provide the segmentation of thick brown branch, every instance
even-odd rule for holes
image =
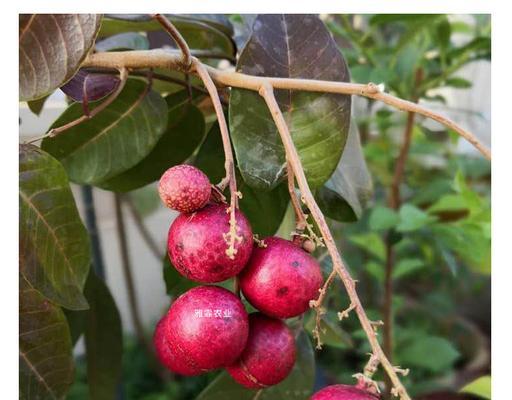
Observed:
[[[228,86],[258,91],[262,85],[269,84],[276,89],[298,90],[356,95],[362,96],[381,101],[400,110],[417,113],[434,120],[453,130],[468,141],[484,155],[487,159],[491,159],[491,152],[474,135],[446,117],[419,105],[382,92],[373,84],[362,84],[302,79],[258,77],[231,71],[221,70],[208,66],[204,66],[213,80],[220,85]],[[120,69],[124,67],[133,69],[152,68],[169,68],[183,71],[181,52],[159,49],[149,50],[95,53],[90,55],[84,62],[83,67],[95,67]]]
[[[374,328],[365,311],[357,294],[354,281],[350,275],[337,249],[332,235],[328,227],[327,223],[310,190],[302,166],[299,156],[293,142],[285,120],[273,93],[273,88],[268,82],[260,87],[259,92],[266,102],[277,127],[286,152],[287,159],[292,166],[303,198],[305,202],[312,214],[321,232],[328,250],[333,262],[333,266],[343,283],[349,296],[352,305],[357,315],[369,341],[374,355],[378,359],[393,383],[394,387],[394,392],[398,394],[402,400],[411,400],[396,373],[394,366],[390,363],[379,344]]]

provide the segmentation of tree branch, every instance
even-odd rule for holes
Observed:
[[[433,111],[412,102],[381,92],[375,84],[363,84],[302,79],[261,77],[248,75],[231,71],[221,70],[201,64],[208,72],[211,78],[219,85],[228,86],[258,91],[262,85],[269,84],[276,89],[299,90],[307,91],[357,95],[381,101],[400,110],[417,113],[434,120],[453,130],[468,141],[484,155],[487,159],[491,160],[491,152],[470,132],[461,127],[449,119]],[[83,67],[95,67],[120,69],[124,67],[132,69],[153,68],[168,68],[183,71],[182,62],[182,56],[180,52],[159,49],[147,50],[116,52],[106,52],[90,54],[83,63]],[[193,63],[200,64],[198,60],[193,58]]]
[[[390,363],[379,344],[374,328],[371,322],[368,318],[359,298],[356,291],[355,284],[339,254],[335,244],[334,239],[329,229],[326,221],[310,190],[298,153],[294,145],[287,125],[283,115],[275,98],[271,84],[267,82],[259,87],[259,92],[267,104],[278,130],[286,152],[287,160],[293,168],[302,197],[312,214],[321,232],[328,250],[333,262],[333,267],[339,276],[343,283],[351,301],[351,305],[356,313],[370,343],[373,355],[378,359],[393,383],[394,387],[394,393],[400,396],[401,400],[411,400],[405,388],[398,377],[394,366]]]
[[[192,63],[192,58],[190,50],[188,45],[181,34],[175,27],[164,15],[160,14],[154,14],[153,18],[159,22],[162,26],[169,34],[181,50],[182,54],[182,61],[183,67],[187,70],[191,67]]]

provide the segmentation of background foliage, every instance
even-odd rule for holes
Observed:
[[[398,207],[390,206],[390,191],[406,125],[406,116],[368,100],[358,100],[352,108],[348,96],[279,92],[278,97],[318,201],[358,284],[358,290],[372,320],[383,319],[387,283],[392,282],[393,361],[413,371],[403,380],[413,396],[459,390],[490,399],[489,379],[490,207],[490,164],[482,158],[457,151],[458,136],[415,118],[411,127],[411,140]],[[96,117],[54,138],[45,138],[40,146],[20,144],[20,391],[25,398],[111,399],[253,399],[256,393],[239,388],[224,372],[186,379],[161,373],[139,338],[123,337],[118,310],[96,262],[91,261],[90,241],[76,209],[68,182],[88,184],[128,196],[135,202],[143,188],[157,180],[166,168],[186,161],[197,165],[216,183],[223,177],[223,154],[219,131],[210,101],[194,77],[189,91],[182,73],[155,70],[150,88],[145,70],[132,74],[118,99]],[[211,65],[232,61],[238,70],[253,74],[383,83],[390,92],[412,101],[432,101],[450,107],[436,89],[444,87],[467,89],[473,84],[457,75],[462,67],[476,60],[490,60],[490,17],[473,15],[474,24],[444,15],[363,15],[293,16],[201,15],[169,16],[196,54]],[[109,15],[80,17],[83,38],[79,47],[71,17],[20,16],[20,100],[26,100],[34,113],[40,113],[47,95],[61,86],[71,103],[52,126],[59,126],[83,114],[85,87],[92,109],[118,85],[115,75],[77,69],[95,39],[96,51],[147,49],[174,45],[146,15]],[[239,185],[244,196],[240,204],[259,236],[278,234],[287,238],[294,225],[283,180],[283,151],[270,118],[256,93],[223,90],[238,167]],[[369,347],[355,317],[339,322],[335,313],[349,304],[339,285],[328,295],[329,312],[322,318],[324,350],[314,353],[310,335],[314,326],[312,315],[290,323],[296,333],[299,356],[293,372],[283,383],[262,392],[260,399],[307,399],[314,388],[335,382],[352,383],[351,375],[363,368]],[[164,260],[162,273],[171,299],[192,286]],[[35,52],[32,35],[49,25],[42,53]],[[83,334],[87,352],[73,360],[72,347]],[[322,248],[316,252],[326,273],[332,266]],[[57,48],[46,73],[41,64],[50,58],[49,39]],[[64,63],[66,45],[74,49],[72,62]],[[298,34],[288,36],[280,26]],[[60,27],[63,35],[53,35]]]

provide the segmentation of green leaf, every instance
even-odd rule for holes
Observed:
[[[100,188],[121,192],[127,192],[144,186],[159,179],[168,168],[182,163],[188,159],[204,138],[205,124],[204,117],[200,110],[189,102],[185,90],[166,97],[169,108],[167,119],[167,127],[164,133],[148,155],[135,166],[116,176],[98,184]]]
[[[438,211],[451,211],[464,210],[469,208],[465,197],[461,195],[457,194],[449,194],[442,197],[436,202],[428,208],[428,213],[434,213]]]
[[[39,116],[43,108],[46,101],[50,95],[48,95],[35,100],[26,102],[29,108],[35,115]]]
[[[339,319],[335,311],[329,311],[321,317],[320,328],[321,333],[320,335],[322,344],[341,349],[346,349],[353,346],[353,342],[349,334],[341,328]],[[304,327],[311,336],[316,324],[316,315],[312,312]]]
[[[410,367],[416,367],[423,368],[434,373],[438,373],[446,370],[452,367],[455,361],[459,358],[460,354],[449,341],[441,337],[430,336],[426,337],[417,337],[409,344],[400,349],[398,353],[400,365]]]
[[[301,330],[296,340],[297,350],[297,360],[289,376],[282,382],[277,385],[265,389],[257,390],[250,390],[243,387],[237,383],[225,372],[220,373],[199,395],[195,400],[223,400],[227,399],[248,400],[309,400],[313,388],[315,371],[315,365],[314,352],[309,338],[306,332]]]
[[[166,104],[162,97],[153,91],[147,93],[147,83],[134,79],[128,81],[122,92],[116,100],[92,119],[83,122],[52,138],[45,138],[42,143],[42,148],[51,154],[63,164],[71,180],[77,183],[86,184],[94,184],[104,181],[125,171],[136,165],[148,155],[165,131],[167,124],[167,109]],[[74,120],[84,114],[80,104],[76,103],[68,107],[60,117],[54,123],[51,128],[60,126]]]
[[[348,68],[329,31],[317,16],[292,14],[282,15],[264,14],[255,20],[251,37],[241,54],[237,64],[237,71],[254,75],[266,75],[275,77],[320,79],[332,81],[349,81]],[[326,182],[335,170],[341,157],[348,133],[350,121],[351,101],[350,96],[300,91],[277,90],[275,94],[302,162],[310,186],[315,189]],[[230,97],[229,116],[232,139],[241,173],[245,181],[254,188],[267,190],[275,187],[284,178],[286,171],[285,153],[277,129],[264,101],[258,93],[249,90],[233,89]]]
[[[217,183],[225,176],[224,161],[224,155],[220,130],[218,122],[215,122],[210,129],[195,158],[194,165],[207,175],[212,183]]]
[[[459,77],[454,77],[452,78],[447,78],[445,82],[445,86],[457,88],[468,88],[472,87],[472,82],[471,82],[466,79]]]
[[[229,57],[233,57],[235,53],[235,46],[229,35],[225,33],[225,27],[220,29],[219,22],[205,16],[205,14],[200,14],[196,16],[174,15],[166,14],[167,18],[171,21],[184,38],[191,49],[199,49],[217,53]],[[147,18],[147,15],[142,18],[130,18],[130,14],[121,14],[119,15],[111,15],[103,20],[99,36],[103,37],[125,32],[158,31],[162,29],[161,25],[157,22]],[[208,23],[204,22],[209,19]]]
[[[373,192],[373,187],[371,178],[364,158],[356,123],[351,123],[346,145],[342,156],[336,169],[325,185],[318,190],[316,197],[319,205],[327,216],[336,220],[347,222],[358,220],[361,216],[366,205]]]
[[[113,298],[104,282],[91,272],[84,291],[91,308],[86,313],[85,336],[85,342],[87,358],[87,378],[91,400],[115,399],[116,388],[120,377],[122,361],[123,342],[121,321],[118,309]]]
[[[371,212],[368,223],[370,229],[375,231],[384,230],[390,229],[395,227],[399,222],[400,218],[396,211],[387,207],[383,206],[376,206]]]
[[[90,248],[88,234],[79,216],[64,168],[58,161],[40,149],[32,145],[21,145],[19,150],[20,210],[20,269],[32,286],[38,290],[52,301],[69,309],[87,309],[87,303],[82,293],[89,269],[90,261]]]
[[[436,218],[431,216],[418,208],[410,204],[404,204],[400,209],[399,213],[400,217],[400,222],[397,227],[398,232],[408,232],[417,230],[427,225],[436,220]]]
[[[239,180],[240,185],[239,190],[243,196],[239,203],[240,209],[249,220],[254,233],[258,234],[261,238],[274,235],[278,229],[284,217],[289,201],[289,194],[288,189],[285,183],[281,184],[270,191],[264,191],[253,189],[243,181]]]
[[[463,387],[459,392],[472,394],[480,397],[486,399],[491,400],[491,391],[492,387],[491,383],[491,376],[482,376],[470,383]]]
[[[69,329],[64,314],[60,308],[48,300],[38,291],[33,288],[24,276],[20,273],[19,280],[19,379],[20,398],[27,399],[59,399],[64,398],[74,378],[74,369],[72,353],[72,347]]]
[[[377,14],[370,18],[370,25],[375,25],[388,24],[398,22],[405,22],[409,23],[414,24],[418,23],[424,20],[429,20],[434,19],[439,17],[439,15],[433,14]]]
[[[271,236],[277,231],[284,216],[289,202],[289,196],[286,184],[281,184],[270,191],[266,191],[256,190],[252,188],[237,174],[237,179],[239,186],[238,190],[242,193],[243,196],[239,203],[241,211],[245,214],[250,221],[253,232],[260,235],[260,237]],[[194,164],[200,169],[207,174],[212,183],[220,181],[225,174],[224,167],[224,155],[219,127],[218,123],[215,123],[208,134],[198,153]]]
[[[451,30],[451,26],[448,18],[444,17],[438,24],[436,30],[436,38],[439,46],[443,52],[448,48],[450,44]]]
[[[375,255],[380,261],[385,259],[386,250],[384,242],[378,234],[374,233],[369,233],[365,234],[352,235],[348,237],[349,241],[371,254]]]
[[[392,275],[393,279],[398,279],[411,274],[424,267],[425,263],[421,259],[413,258],[406,258],[408,259],[403,259],[398,262],[393,269]]]
[[[95,47],[96,51],[101,52],[119,50],[147,50],[149,47],[149,43],[147,38],[139,33],[131,32],[127,32],[111,36],[103,40],[96,42]]]
[[[95,14],[19,14],[19,94],[20,100],[34,100],[48,95],[72,77],[77,70],[93,44],[101,23],[101,15]]]

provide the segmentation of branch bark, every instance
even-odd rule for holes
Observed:
[[[413,112],[432,119],[453,130],[468,141],[484,155],[487,159],[491,160],[491,152],[470,132],[466,130],[448,118],[424,107],[409,101],[401,99],[383,92],[374,84],[370,83],[366,84],[300,79],[263,77],[253,76],[231,71],[221,70],[201,64],[198,60],[193,57],[193,63],[202,65],[208,72],[211,79],[220,85],[240,88],[258,91],[262,85],[270,84],[275,89],[297,90],[357,95],[377,100],[403,111]],[[83,63],[83,67],[95,67],[120,69],[124,67],[130,69],[153,68],[167,68],[184,71],[182,65],[182,56],[181,52],[159,49],[132,51],[96,53],[89,55]]]
[[[405,388],[398,377],[394,366],[390,363],[379,344],[373,325],[367,316],[355,289],[355,282],[350,275],[338,251],[332,235],[328,227],[324,216],[316,202],[307,182],[298,153],[292,139],[286,122],[273,93],[273,88],[270,83],[264,83],[259,89],[260,94],[264,99],[271,113],[278,130],[285,149],[287,160],[292,167],[303,198],[318,226],[321,232],[328,250],[333,262],[333,267],[343,283],[351,301],[351,305],[356,313],[370,343],[373,355],[377,358],[385,370],[392,382],[394,387],[394,393],[400,396],[401,400],[411,400]]]

